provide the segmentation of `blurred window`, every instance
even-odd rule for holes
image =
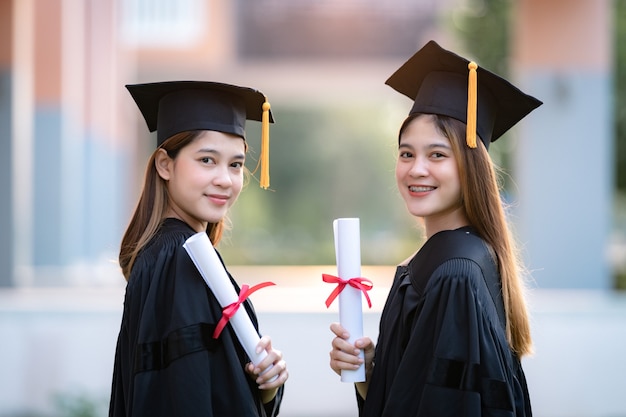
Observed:
[[[207,0],[125,0],[122,4],[122,33],[123,39],[127,44],[139,47],[157,47],[180,46],[194,42],[201,37],[206,29],[208,19],[206,13]]]

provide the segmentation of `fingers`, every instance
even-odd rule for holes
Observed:
[[[349,334],[346,329],[341,326],[340,324],[335,322],[331,324],[330,328],[331,330],[336,336],[347,340],[349,338]]]
[[[280,360],[280,361],[273,363],[270,369],[265,372],[261,371],[261,374],[257,374],[255,381],[258,385],[259,389],[266,390],[276,388],[284,384],[287,380],[289,376],[286,363],[284,360]]]
[[[349,333],[338,323],[332,323],[330,329],[336,336],[331,343],[332,348],[329,353],[330,359],[330,366],[337,374],[341,374],[341,370],[357,370],[364,362],[369,367],[374,355],[374,345],[369,337],[358,338],[353,344],[349,342]],[[362,350],[364,353],[363,358],[359,356]]]
[[[246,371],[254,378],[260,389],[266,390],[279,387],[285,383],[289,375],[286,363],[283,358],[282,352],[272,348],[271,340],[269,336],[263,336],[257,346],[257,354],[265,350],[268,355],[256,365],[249,363],[246,367]]]
[[[364,338],[357,339],[355,342],[355,346],[360,349],[363,349],[366,354],[371,352],[372,353],[373,353],[375,349],[375,345],[369,337],[362,337]]]
[[[265,335],[266,336],[262,336],[258,344],[257,343],[256,352],[257,354],[261,353],[264,350],[271,350],[272,348],[271,338],[269,336]]]
[[[337,337],[332,340],[331,344],[332,348],[329,354],[330,358],[330,367],[338,374],[340,374],[342,370],[353,370],[358,369],[363,362],[363,359],[359,357],[360,349],[352,345],[347,340]]]

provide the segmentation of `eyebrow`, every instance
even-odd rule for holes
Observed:
[[[222,154],[221,152],[213,148],[201,148],[195,152],[199,154],[204,153],[208,153],[215,154],[221,156]],[[245,159],[245,154],[243,153],[240,153],[233,155],[232,159]]]
[[[426,149],[443,148],[447,149],[451,149],[451,147],[449,144],[442,142],[439,142],[435,143],[427,144]],[[398,148],[407,148],[414,149],[414,146],[410,144],[404,143],[400,143]]]

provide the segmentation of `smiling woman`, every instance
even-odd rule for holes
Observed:
[[[336,373],[365,364],[367,379],[356,386],[360,416],[532,416],[529,395],[520,358],[532,351],[529,321],[515,247],[507,225],[492,162],[487,151],[489,145],[538,106],[540,101],[522,92],[507,81],[431,41],[416,53],[387,80],[388,85],[413,100],[413,105],[399,132],[396,171],[397,185],[410,213],[423,221],[427,241],[412,255],[398,266],[381,318],[377,346],[368,336],[349,343],[349,335],[337,322],[330,327],[335,336],[332,342],[330,366]]]
[[[399,146],[399,154],[396,166],[396,178],[400,193],[406,204],[408,210],[413,216],[422,217],[426,231],[426,236],[431,236],[440,230],[454,229],[467,225],[468,221],[462,206],[461,195],[461,186],[456,158],[449,140],[437,127],[435,115],[418,115],[412,123],[408,123],[403,131]]]
[[[223,316],[222,308],[182,246],[195,233],[206,232],[214,246],[220,241],[225,216],[240,194],[243,182],[246,145],[244,128],[246,119],[262,121],[267,135],[267,124],[273,120],[264,95],[256,90],[221,83],[181,81],[126,86],[143,114],[150,131],[157,131],[158,147],[149,159],[142,194],[122,241],[119,259],[127,283],[121,327],[117,344],[109,416],[198,416],[240,415],[245,416],[274,416],[278,414],[288,373],[281,352],[273,348],[270,337],[264,335],[256,348],[268,352],[264,360],[252,366],[229,323],[218,336],[213,332]],[[256,315],[250,300],[241,302],[258,332]],[[261,186],[268,187],[269,178],[264,164]],[[229,273],[229,278],[236,292],[242,291]]]
[[[179,219],[191,226],[197,232],[206,231],[209,223],[219,223],[226,215],[229,208],[233,205],[242,189],[243,181],[243,166],[245,159],[245,143],[242,137],[215,131],[197,131],[196,137],[187,145],[172,155],[162,148],[158,150],[155,156],[155,166],[160,177],[167,182],[169,202],[166,216]]]

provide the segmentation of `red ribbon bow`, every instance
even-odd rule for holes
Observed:
[[[337,286],[326,300],[326,304],[327,308],[331,305],[334,300],[343,290],[347,285],[362,291],[367,301],[370,308],[372,307],[371,301],[367,292],[373,288],[373,283],[368,279],[360,277],[351,278],[347,280],[345,280],[335,276],[327,274],[322,274],[323,281],[327,283],[337,283]]]
[[[217,339],[228,322],[235,314],[238,310],[241,304],[246,300],[249,295],[262,288],[273,285],[277,285],[272,282],[264,282],[251,287],[247,285],[242,285],[238,300],[222,309],[222,316],[220,320],[216,326],[213,334],[213,338]]]

